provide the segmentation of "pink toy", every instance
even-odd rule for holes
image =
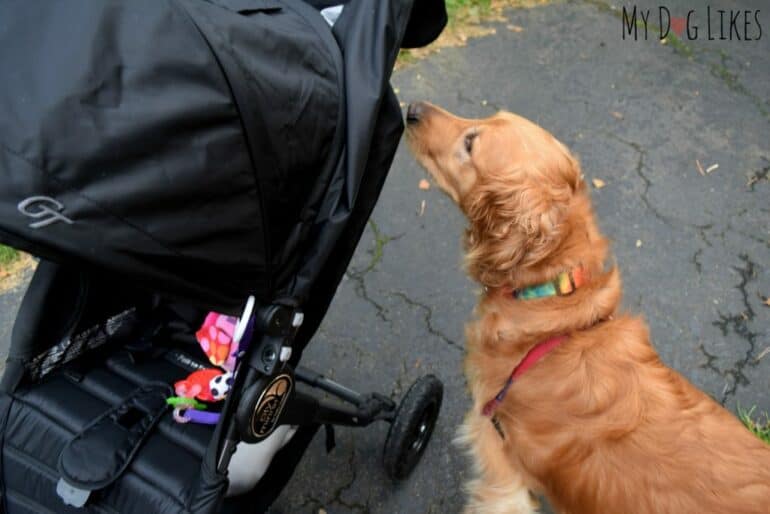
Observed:
[[[205,319],[203,324],[200,329],[196,332],[196,337],[200,345],[212,364],[223,368],[228,371],[233,371],[236,363],[236,359],[238,355],[239,345],[232,340],[238,320],[236,317],[228,316],[214,312],[210,312]]]

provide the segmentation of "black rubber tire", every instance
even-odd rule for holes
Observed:
[[[443,397],[443,383],[433,375],[426,375],[417,380],[410,388],[400,403],[388,433],[383,452],[383,463],[387,475],[394,480],[401,480],[407,477],[417,465],[429,441],[439,415]]]

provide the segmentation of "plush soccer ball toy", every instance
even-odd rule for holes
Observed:
[[[226,372],[211,379],[209,387],[212,398],[216,401],[224,400],[229,392],[233,384],[234,378],[232,372]]]

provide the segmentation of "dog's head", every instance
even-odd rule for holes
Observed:
[[[485,119],[466,119],[457,117],[431,104],[421,102],[410,105],[407,112],[407,130],[409,145],[420,164],[431,174],[441,189],[453,199],[471,222],[466,234],[469,273],[476,279],[487,286],[497,287],[509,284],[516,270],[538,265],[558,247],[566,233],[566,214],[575,193],[584,187],[578,162],[565,147],[548,132],[532,122],[512,113],[502,112]]]

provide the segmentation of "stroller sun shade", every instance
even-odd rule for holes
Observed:
[[[279,294],[305,297],[353,212],[364,175],[372,173],[380,186],[402,128],[398,108],[387,80],[412,3],[408,0],[384,2],[349,1],[332,31],[317,11],[301,0],[202,0],[44,3],[8,0],[0,8],[0,240],[43,257],[120,273],[153,289],[213,309],[236,311],[250,293],[267,302]],[[369,152],[374,133],[390,136],[384,149]]]

